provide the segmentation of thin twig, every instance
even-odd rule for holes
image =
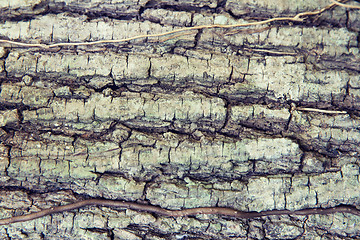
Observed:
[[[262,52],[271,54],[282,55],[297,55],[297,53],[291,52],[287,52],[275,51],[264,49],[250,49],[250,51],[257,52]]]
[[[105,40],[101,40],[90,42],[67,43],[45,44],[36,44],[24,43],[8,40],[0,39],[0,43],[8,43],[14,45],[22,46],[27,47],[52,48],[56,47],[73,46],[86,46],[102,44],[111,43],[116,43],[127,42],[133,40],[141,39],[146,38],[161,37],[176,33],[193,30],[197,30],[215,28],[229,28],[244,27],[257,25],[264,24],[276,21],[303,21],[297,14],[295,17],[282,17],[270,19],[262,21],[255,22],[242,24],[226,25],[217,24],[213,25],[203,25],[191,27],[177,29],[163,33],[153,34],[138,35],[136,36],[123,39]]]
[[[332,2],[339,6],[346,8],[356,9],[360,9],[360,6],[354,5],[352,5],[344,4],[334,0],[331,0]]]
[[[316,15],[321,13],[339,4],[339,2],[334,2],[319,10],[304,12],[298,14],[293,17],[278,17],[256,22],[236,24],[226,25],[217,24],[209,25],[204,25],[182,28],[162,33],[154,34],[150,34],[140,35],[123,39],[105,40],[101,40],[90,42],[65,43],[45,44],[38,44],[24,43],[10,40],[0,39],[0,43],[5,43],[18,46],[27,47],[35,47],[48,49],[49,48],[71,46],[86,46],[102,44],[111,43],[116,43],[127,42],[133,40],[146,38],[161,37],[172,34],[186,31],[206,29],[217,28],[229,28],[246,27],[265,24],[277,21],[285,21],[302,22],[306,16]]]
[[[319,109],[309,108],[305,108],[297,107],[293,110],[303,111],[307,111],[316,112],[330,114],[347,114],[347,112],[346,111],[342,111],[328,110]]]
[[[202,207],[179,210],[169,210],[157,206],[134,203],[133,202],[97,199],[89,199],[66,205],[58,206],[25,215],[12,217],[0,220],[0,225],[7,225],[12,223],[29,221],[52,214],[77,209],[86,206],[93,205],[97,206],[116,207],[148,212],[173,217],[181,217],[200,214],[214,214],[234,217],[239,218],[253,218],[277,215],[310,215],[319,214],[346,213],[352,214],[360,216],[360,210],[352,206],[342,205],[330,208],[316,208],[297,210],[293,211],[289,210],[273,210],[257,212],[246,212],[224,207]]]

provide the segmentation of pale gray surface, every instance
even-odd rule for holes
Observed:
[[[245,211],[330,207],[342,204],[359,206],[360,104],[358,11],[338,7],[302,24],[276,24],[256,27],[256,32],[209,29],[172,39],[142,39],[128,43],[46,50],[0,46],[0,170],[0,218],[18,215],[90,197],[125,200],[156,205],[170,209],[216,206],[230,207]],[[149,33],[159,33],[182,27],[206,24],[232,24],[279,16],[291,16],[301,11],[310,11],[326,5],[329,1],[160,1],[100,1],[26,1],[0,1],[1,19],[0,37],[34,43],[74,42],[124,38]],[[359,217],[348,214],[267,217],[245,220],[211,215],[174,218],[133,211],[103,207],[87,207],[82,209],[58,214],[27,222],[0,227],[0,234],[8,239],[305,239],[355,239],[360,237]],[[293,103],[302,107],[342,111],[347,114],[329,114],[291,110]]]

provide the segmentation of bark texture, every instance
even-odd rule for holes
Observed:
[[[230,207],[243,211],[290,210],[347,205],[359,208],[360,81],[359,48],[360,10],[335,7],[320,14],[308,17],[302,22],[276,22],[251,28],[221,29],[204,29],[157,38],[145,38],[118,44],[103,44],[91,46],[74,46],[45,49],[0,45],[0,219],[91,198],[132,201],[174,210],[197,207]],[[25,1],[1,0],[0,5],[0,38],[31,43],[82,42],[109,39],[120,39],[145,34],[160,33],[179,28],[208,24],[232,24],[284,16],[294,16],[300,12],[316,10],[332,3],[324,0],[308,1],[167,0],[159,1],[101,0],[85,1],[69,0]],[[177,218],[119,208],[89,206],[81,209],[55,214],[31,221],[0,226],[1,239],[358,239],[360,235],[360,217],[347,213],[301,216],[285,215],[243,219],[214,215],[198,215]],[[322,109],[335,112],[304,111],[300,108]]]

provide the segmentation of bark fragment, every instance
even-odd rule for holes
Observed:
[[[129,201],[176,210],[197,207],[230,207],[243,211],[290,210],[328,208],[345,205],[359,208],[359,109],[358,20],[356,10],[334,7],[322,13],[306,17],[303,22],[276,22],[252,28],[223,29],[217,28],[196,30],[162,37],[146,38],[120,43],[110,43],[88,46],[66,46],[46,49],[4,45],[0,46],[0,187],[0,217],[4,218],[38,211],[42,209],[91,198]],[[55,1],[4,2],[1,6],[0,38],[30,43],[83,42],[124,38],[205,24],[235,24],[283,16],[293,16],[302,11],[310,11],[327,6],[325,1],[256,2],[250,1],[137,1]],[[358,238],[360,234],[356,224],[360,217],[347,213],[300,216],[279,215],[245,219],[215,215],[200,215],[175,218],[132,210],[98,206],[89,206],[81,209],[55,214],[34,220],[0,227],[0,235],[12,239],[259,239],[329,238],[334,239]],[[307,108],[325,110],[329,112],[303,111]]]

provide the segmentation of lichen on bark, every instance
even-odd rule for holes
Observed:
[[[130,201],[174,210],[198,207],[231,207],[242,211],[293,210],[312,208],[328,208],[341,205],[359,207],[359,120],[360,100],[359,36],[359,10],[334,6],[321,13],[307,16],[301,21],[280,21],[252,27],[234,28],[205,28],[161,37],[137,39],[123,43],[36,48],[0,44],[0,218],[20,215],[89,198]],[[300,12],[317,10],[331,3],[323,0],[311,1],[191,1],[87,1],[61,0],[20,2],[11,0],[0,3],[0,39],[30,43],[86,42],[134,37],[139,35],[162,33],[181,28],[210,24],[238,24],[284,16],[294,16]],[[96,206],[88,207],[0,227],[0,235],[8,239],[328,239],[359,239],[358,216],[347,213],[301,216],[283,215],[244,219],[218,215],[200,215],[175,218],[127,209]],[[310,111],[305,109],[320,109],[328,112]]]

